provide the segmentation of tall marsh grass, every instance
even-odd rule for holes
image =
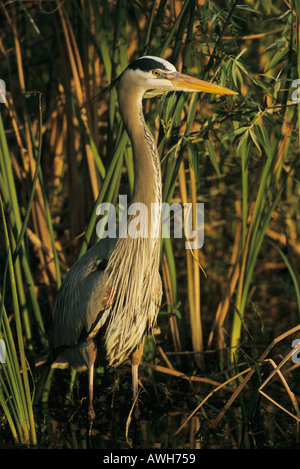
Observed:
[[[114,88],[79,110],[121,73],[131,60],[145,54],[161,56],[172,62],[179,70],[229,87],[239,92],[236,98],[182,93],[146,100],[144,106],[146,120],[156,139],[161,160],[164,202],[205,202],[205,240],[202,250],[185,249],[185,240],[163,239],[161,247],[161,268],[164,296],[158,323],[161,333],[146,342],[142,382],[147,403],[147,388],[158,397],[160,393],[170,406],[179,390],[178,379],[190,385],[183,390],[189,397],[190,412],[195,408],[186,444],[168,437],[166,445],[199,445],[198,437],[213,447],[217,443],[206,436],[211,413],[220,415],[218,422],[227,436],[217,442],[218,447],[264,447],[289,446],[291,432],[284,430],[284,418],[290,422],[290,405],[296,412],[292,441],[299,442],[299,412],[296,405],[300,382],[287,358],[277,371],[290,381],[276,388],[274,401],[261,398],[263,364],[274,366],[276,354],[288,355],[300,319],[299,256],[299,161],[300,105],[293,101],[294,80],[300,77],[299,5],[297,1],[287,2],[265,0],[227,1],[197,0],[102,1],[91,0],[2,2],[2,17],[0,78],[6,82],[6,102],[0,105],[0,204],[1,210],[0,337],[6,343],[6,362],[0,365],[0,386],[1,422],[7,443],[46,446],[45,431],[40,419],[38,404],[52,399],[54,410],[60,401],[51,398],[52,386],[57,390],[58,382],[44,363],[51,347],[53,305],[56,293],[69,267],[95,242],[96,206],[103,201],[116,203],[120,193],[131,195],[133,184],[133,157],[128,138],[121,121]],[[233,393],[232,401],[223,408],[218,399],[206,407],[201,405],[215,392],[209,388]],[[144,427],[144,440],[154,444],[161,438]],[[77,433],[71,424],[69,446],[80,447]],[[76,376],[72,373],[66,394],[71,399]],[[257,422],[264,437],[254,437],[253,426]],[[269,345],[276,337],[285,338],[288,343],[281,340],[271,349]],[[182,424],[186,401],[177,416]],[[239,394],[239,406],[230,406]],[[248,379],[239,381],[246,371]],[[281,402],[280,417],[276,402]]]

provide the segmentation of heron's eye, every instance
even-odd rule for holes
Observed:
[[[152,72],[154,76],[158,77],[160,74],[161,73],[157,70],[153,70]]]

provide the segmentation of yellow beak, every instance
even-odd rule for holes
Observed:
[[[168,79],[173,85],[176,90],[180,90],[184,91],[195,92],[193,91],[200,92],[200,91],[204,92],[216,94],[231,95],[237,95],[238,93],[227,88],[208,82],[186,75],[182,74],[178,72],[175,72],[167,76]]]

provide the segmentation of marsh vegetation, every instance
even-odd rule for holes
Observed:
[[[300,336],[300,250],[299,233],[300,163],[299,158],[300,104],[291,98],[299,86],[294,80],[300,78],[300,9],[298,1],[264,0],[227,1],[197,0],[126,0],[39,1],[1,1],[0,77],[6,83],[6,102],[0,105],[0,243],[0,337],[6,345],[6,362],[0,365],[0,418],[2,447],[35,446],[42,448],[86,448],[87,377],[67,370],[51,372],[46,362],[52,342],[52,314],[56,293],[68,269],[95,242],[96,208],[101,202],[117,203],[119,193],[131,195],[133,184],[132,150],[122,125],[114,88],[86,106],[84,113],[78,109],[96,95],[134,59],[146,54],[164,57],[182,71],[239,91],[235,97],[180,93],[144,100],[145,118],[156,139],[161,159],[164,203],[205,203],[205,245],[198,250],[185,249],[185,239],[164,238],[161,245],[161,267],[164,295],[155,335],[147,339],[140,369],[142,422],[141,437],[144,448],[291,448],[299,446],[299,403],[300,385],[298,356],[291,343]],[[126,424],[131,406],[130,366],[125,365],[115,370],[97,370],[95,382],[95,419],[93,446],[99,448],[127,448],[131,441],[131,425],[126,440]]]

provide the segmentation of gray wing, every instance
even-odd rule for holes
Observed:
[[[114,240],[106,238],[93,246],[81,257],[77,261],[71,268],[67,274],[58,292],[54,309],[53,327],[54,337],[54,347],[67,346],[72,346],[76,345],[83,331],[89,332],[97,319],[99,319],[99,313],[105,310],[105,302],[109,293],[108,277],[109,275],[106,271],[101,269],[101,263],[108,260],[114,245]]]

